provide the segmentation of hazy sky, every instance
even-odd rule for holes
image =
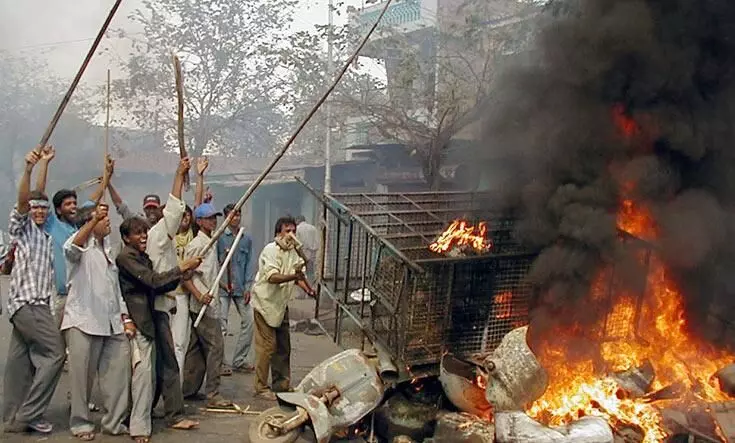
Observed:
[[[0,0],[0,57],[16,57],[35,52],[47,60],[57,75],[70,80],[76,72],[114,0]],[[104,52],[94,57],[81,83],[104,84],[107,68],[112,67],[112,75],[115,79],[114,62],[116,58],[123,59],[129,51],[125,44],[116,39],[103,40],[99,48]],[[294,28],[305,29],[317,24],[325,24],[327,20],[327,0],[302,0],[294,19]],[[136,32],[128,18],[129,14],[141,4],[140,0],[123,0],[122,5],[111,25],[111,29],[122,28],[129,32]],[[364,0],[345,0],[343,4],[360,7]],[[344,22],[345,14],[340,17],[335,14],[335,23]],[[339,4],[341,0],[334,0]]]

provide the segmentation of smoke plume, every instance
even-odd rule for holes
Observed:
[[[522,214],[516,232],[522,240],[542,251],[531,272],[531,277],[542,289],[544,311],[575,311],[585,315],[591,283],[603,263],[636,263],[621,250],[615,216],[624,197],[643,203],[649,210],[659,232],[652,244],[674,275],[685,296],[692,325],[699,325],[712,300],[724,309],[735,304],[735,210],[735,2],[728,0],[579,0],[548,3],[534,45],[516,59],[497,82],[497,98],[486,119],[486,152],[492,159],[507,158],[514,170],[502,193]],[[638,270],[627,269],[633,276]]]

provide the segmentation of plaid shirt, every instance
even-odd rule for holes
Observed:
[[[53,243],[51,237],[40,227],[33,222],[28,214],[21,214],[14,208],[9,217],[8,231],[11,238],[17,244],[14,267],[11,273],[11,282],[8,300],[8,314],[11,318],[24,305],[49,305],[51,296],[55,289],[53,267]]]

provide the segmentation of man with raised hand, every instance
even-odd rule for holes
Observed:
[[[3,417],[6,432],[23,432],[29,429],[44,433],[52,433],[53,427],[43,416],[49,405],[61,374],[64,358],[64,344],[59,330],[53,318],[50,307],[51,297],[55,293],[53,275],[53,242],[50,235],[44,230],[50,207],[47,196],[40,191],[30,191],[30,180],[33,169],[43,155],[34,149],[25,156],[25,168],[19,184],[17,205],[11,212],[8,227],[9,234],[16,245],[15,262],[11,274],[11,283],[8,299],[8,313],[12,327],[4,378],[4,394]],[[43,152],[53,152],[52,148],[44,147]]]
[[[165,419],[169,427],[177,429],[190,429],[191,421],[181,419],[184,413],[184,400],[182,391],[180,370],[177,362],[171,324],[171,317],[176,311],[175,286],[165,293],[156,296],[154,303],[153,320],[156,331],[155,335],[156,345],[156,388],[153,404],[156,404],[159,394],[163,396]],[[188,157],[180,160],[174,179],[171,192],[164,207],[154,205],[154,199],[150,196],[144,201],[144,210],[149,223],[153,223],[147,234],[146,252],[152,263],[153,271],[161,274],[179,266],[174,239],[178,231],[186,206],[182,198],[182,194],[185,177],[190,169],[190,161]]]
[[[105,413],[101,420],[102,430],[108,434],[117,435],[128,433],[128,429],[123,423],[128,413],[131,372],[129,339],[134,338],[136,330],[134,323],[129,317],[126,304],[123,300],[118,279],[118,269],[110,257],[111,251],[108,239],[111,230],[107,204],[99,204],[94,211],[88,212],[79,231],[68,240],[64,247],[69,275],[69,291],[61,328],[66,334],[70,358],[71,409],[70,428],[73,435],[84,441],[95,439],[94,426],[88,406],[92,387],[97,376],[104,399]],[[106,169],[104,181],[109,181],[109,169]]]

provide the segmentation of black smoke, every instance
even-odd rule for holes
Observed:
[[[589,306],[590,284],[604,263],[631,264],[620,246],[615,216],[624,193],[649,207],[660,232],[653,245],[685,293],[690,323],[697,330],[715,301],[724,318],[735,313],[735,202],[735,0],[582,0],[551,2],[545,8],[533,46],[516,57],[495,84],[495,102],[487,114],[484,149],[489,159],[508,159],[514,177],[503,185],[503,195],[521,214],[517,229],[518,238],[542,251],[530,275],[543,294],[539,312],[556,314],[545,319],[572,319],[558,313],[579,312],[583,319],[596,320]],[[640,129],[626,137],[613,116],[615,108]]]

